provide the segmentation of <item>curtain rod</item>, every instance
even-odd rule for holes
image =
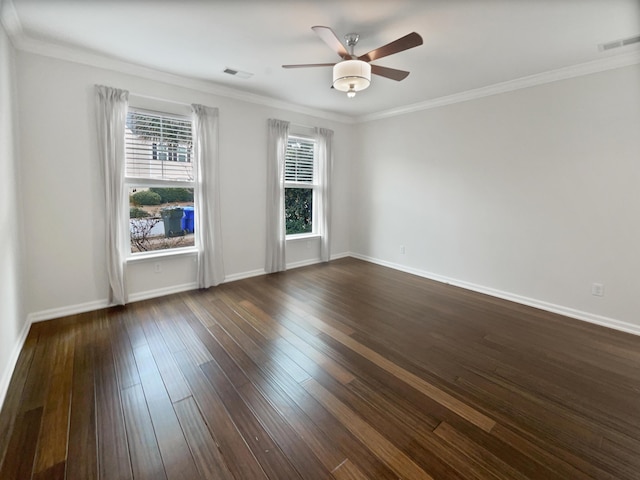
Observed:
[[[170,103],[178,105],[191,107],[191,104],[157,97],[141,94],[129,91],[129,96],[131,96],[145,99],[157,101],[166,103]]]
[[[297,123],[293,122],[290,122],[290,125],[296,127],[308,129],[315,130],[316,127],[314,126],[310,126]]]

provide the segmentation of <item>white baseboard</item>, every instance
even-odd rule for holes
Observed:
[[[226,283],[258,276],[262,275],[266,275],[266,271],[263,268],[254,270],[225,276],[224,284]],[[311,265],[321,263],[321,259],[314,259],[297,262],[293,262],[286,265],[287,269],[293,269]],[[342,258],[350,257],[351,256],[350,252],[344,252],[332,255],[331,256],[331,260],[336,260]]]
[[[640,326],[619,320],[519,295],[448,277],[352,252],[344,252],[330,256],[332,261],[347,257],[351,257],[447,284],[521,304],[595,324],[640,336]],[[27,318],[23,341],[29,326],[33,323],[106,308],[110,306],[109,302],[105,299],[76,305],[46,310],[29,314]],[[129,301],[134,302],[196,289],[197,283],[189,283],[176,286],[133,294],[129,296]],[[265,274],[264,268],[225,276],[224,283],[232,282]],[[293,269],[320,263],[318,259],[289,263],[286,268]]]
[[[264,269],[258,269],[250,271],[227,275],[225,277],[224,283],[227,283],[235,281],[254,277],[267,274]]]
[[[484,294],[558,314],[575,319],[584,321],[631,334],[640,335],[640,326],[619,320],[594,314],[587,312],[507,292],[447,277],[433,273],[355,253],[350,253],[351,257],[419,276],[425,278]]]
[[[349,252],[342,252],[344,253],[332,254],[330,259],[333,261],[333,260],[337,260],[343,258],[351,257],[353,255]]]
[[[287,269],[292,269],[304,267],[316,264],[322,263],[322,260],[318,258],[313,259],[296,262],[288,263],[287,265]],[[347,252],[331,255],[330,260],[336,260],[342,258],[349,257],[351,253]]]
[[[104,299],[85,303],[50,309],[31,313],[26,317],[29,324],[73,315],[102,309],[111,306],[108,300]]]
[[[0,409],[2,408],[8,391],[9,385],[19,357],[30,329],[31,323],[27,320],[23,326],[9,358],[9,360],[0,378]]]
[[[320,259],[316,258],[317,259],[306,260],[295,262],[288,263],[286,266],[287,270],[299,268],[316,264],[322,263]]]
[[[128,303],[140,301],[183,292],[196,289],[198,288],[198,284],[195,281],[190,283],[184,284],[168,287],[135,293],[128,296]]]

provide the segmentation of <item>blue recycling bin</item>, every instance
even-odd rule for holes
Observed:
[[[194,233],[194,206],[186,206],[188,207],[183,207],[184,215],[181,220],[182,224],[181,223],[182,229],[188,233]]]

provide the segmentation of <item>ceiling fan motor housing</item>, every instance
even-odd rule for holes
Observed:
[[[358,60],[345,60],[336,64],[333,69],[333,87],[339,91],[348,92],[355,92],[363,90],[367,88],[371,81],[371,64]]]

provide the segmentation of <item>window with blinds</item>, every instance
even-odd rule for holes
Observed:
[[[133,178],[172,181],[190,182],[194,181],[192,156],[193,154],[192,123],[189,118],[135,109],[129,109],[127,114],[125,135],[126,153],[126,163],[125,176]]]
[[[125,131],[125,184],[128,190],[130,253],[134,256],[175,249],[193,248],[195,244],[195,233],[198,227],[195,218],[196,201],[195,194],[192,124],[190,117],[131,108],[127,112]]]
[[[314,212],[316,177],[315,141],[308,138],[289,136],[285,157],[285,213],[286,235],[310,234],[315,232],[314,221]]]
[[[314,185],[315,177],[314,159],[315,157],[315,142],[311,140],[295,137],[289,137],[285,157],[285,182],[301,183]]]

